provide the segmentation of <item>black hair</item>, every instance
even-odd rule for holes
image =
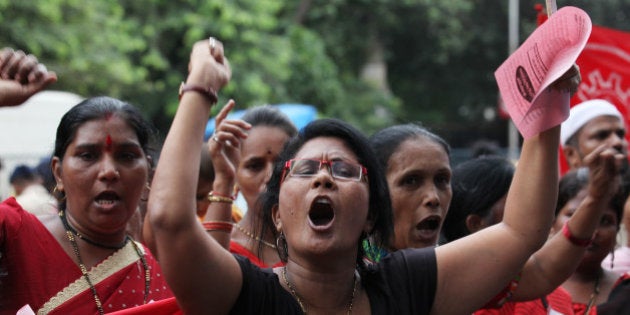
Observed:
[[[154,127],[145,119],[137,108],[130,104],[114,98],[103,96],[99,96],[86,99],[73,107],[66,113],[62,117],[57,129],[53,157],[57,157],[62,162],[68,147],[75,137],[78,129],[87,122],[105,118],[114,115],[123,119],[134,131],[137,136],[140,145],[146,156],[153,156],[154,148],[154,144],[156,133]],[[60,202],[59,206],[60,210],[65,208],[65,198],[61,192],[62,195],[54,195]],[[149,159],[149,168],[152,168],[153,159]]]
[[[357,264],[363,266],[364,251],[362,245],[364,239],[368,238],[378,246],[387,249],[392,232],[392,212],[387,183],[381,166],[367,138],[358,130],[349,124],[337,119],[320,119],[310,123],[301,130],[298,135],[290,140],[279,155],[278,162],[275,164],[271,178],[267,185],[267,189],[261,196],[261,202],[263,213],[263,230],[268,226],[273,226],[272,210],[278,203],[284,163],[293,157],[303,147],[306,142],[319,137],[331,137],[341,139],[357,157],[358,161],[368,170],[369,200],[368,217],[374,224],[370,235],[362,235],[357,245],[358,249]],[[276,238],[278,236],[275,228],[270,228]]]
[[[48,190],[48,192],[52,194],[56,185],[56,181],[52,172],[51,164],[52,158],[50,155],[41,159],[35,168],[36,173],[42,178],[44,187]]]
[[[210,154],[209,149],[207,142],[202,144],[199,174],[199,181],[203,180],[209,182],[214,182],[215,177],[215,173]]]
[[[269,105],[264,105],[251,108],[247,110],[241,119],[252,125],[252,127],[259,126],[263,126],[276,127],[281,129],[290,137],[297,135],[297,129],[288,116],[283,113],[278,109]]]
[[[482,156],[482,157],[466,161],[458,165],[454,168],[451,182],[453,195],[443,226],[442,233],[448,242],[452,241],[471,234],[466,225],[466,218],[473,214],[483,218],[487,217],[490,213],[491,207],[508,192],[515,170],[514,166],[508,159],[498,156]]]
[[[53,156],[62,161],[67,148],[74,139],[77,131],[84,123],[114,115],[122,118],[134,131],[137,136],[140,145],[147,156],[152,155],[155,136],[155,130],[151,124],[145,119],[137,108],[130,104],[114,98],[102,96],[87,99],[72,107],[62,118],[57,129]]]
[[[372,147],[376,153],[382,167],[386,169],[391,155],[395,153],[400,145],[407,140],[414,137],[424,137],[442,146],[450,160],[450,147],[446,141],[439,136],[431,132],[418,124],[412,123],[408,123],[385,128],[377,132],[370,137],[370,142]]]
[[[589,176],[588,173],[588,168],[584,167],[567,172],[560,180],[558,196],[555,212],[556,218],[560,211],[569,201],[577,196],[582,190],[587,188]],[[628,194],[629,183],[626,176],[622,176],[622,182],[618,191],[612,198],[609,204],[609,206],[615,213],[617,220],[617,229],[619,229],[623,212],[623,208]]]

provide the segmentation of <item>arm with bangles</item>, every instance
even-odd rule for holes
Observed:
[[[20,105],[36,93],[42,90],[48,85],[57,81],[57,75],[53,72],[49,72],[44,65],[38,62],[37,58],[32,55],[27,55],[23,52],[19,50],[16,51],[10,48],[3,48],[0,52],[0,107]]]
[[[153,180],[151,193],[149,197],[147,217],[150,222],[163,272],[183,311],[187,314],[200,314],[208,312],[208,307],[212,308],[213,313],[220,314],[228,313],[239,294],[242,283],[242,274],[236,259],[215,240],[209,236],[198,220],[195,208],[196,184],[199,172],[202,143],[208,116],[217,98],[208,97],[203,91],[192,90],[183,94],[174,119],[165,141]],[[213,38],[195,43],[191,54],[187,83],[217,91],[227,84],[231,76],[231,71],[221,43]]]
[[[551,292],[567,280],[578,266],[587,247],[600,221],[602,214],[620,188],[621,178],[620,170],[625,156],[606,143],[601,145],[584,158],[585,163],[588,167],[588,194],[564,226],[564,230],[550,238],[542,248],[532,255],[524,267],[520,284],[514,294],[513,300],[520,301],[539,298]]]
[[[229,249],[232,228],[233,224],[232,219],[232,205],[235,198],[232,191],[235,184],[236,169],[238,166],[240,158],[240,150],[241,140],[247,137],[247,131],[251,126],[247,123],[241,120],[226,120],[228,113],[234,108],[235,102],[231,99],[215,117],[215,132],[208,142],[208,146],[215,174],[212,191],[208,197],[211,202],[203,219],[203,224],[207,232],[219,242],[224,248]]]

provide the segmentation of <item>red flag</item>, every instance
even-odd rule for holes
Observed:
[[[582,82],[579,86],[578,91],[572,99],[572,105],[588,100],[598,98],[607,100],[616,106],[626,119],[626,125],[628,121],[628,109],[630,105],[630,33],[623,32],[616,30],[594,25],[588,42],[584,50],[577,60],[582,77]]]
[[[571,100],[572,106],[590,99],[604,99],[615,105],[624,117],[626,128],[630,125],[630,116],[628,115],[630,107],[630,33],[593,25],[592,32],[586,46],[576,62],[580,68],[582,80],[577,92]],[[561,169],[562,173],[566,172],[568,165],[561,154]],[[626,133],[626,137],[630,142],[630,133]]]

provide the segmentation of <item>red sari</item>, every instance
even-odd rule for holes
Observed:
[[[509,301],[496,308],[487,308],[476,311],[473,315],[545,315],[552,314],[573,315],[572,302],[570,294],[561,287],[559,287],[545,297],[545,303],[542,299],[537,299],[529,301],[525,301],[515,302]]]
[[[27,304],[37,313],[62,314],[97,314],[98,310],[90,288],[77,265],[66,253],[54,237],[37,218],[20,207],[13,197],[0,203],[0,252],[2,256],[0,263],[0,314],[15,314],[18,309]],[[133,245],[130,241],[126,246],[116,252],[88,271],[106,313],[143,304],[145,288],[145,270]],[[151,279],[148,300],[159,300],[172,296],[157,262],[146,247],[136,243],[143,252],[150,270]]]
[[[268,266],[253,253],[238,243],[234,241],[230,241],[229,251],[234,254],[237,254],[245,257],[249,260],[255,265],[261,268],[271,268],[284,266],[284,263],[281,261],[272,266]]]

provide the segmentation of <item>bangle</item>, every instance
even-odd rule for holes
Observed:
[[[562,229],[562,233],[566,239],[574,245],[581,247],[588,247],[592,242],[592,238],[586,239],[582,238],[578,238],[573,235],[569,229],[568,225],[568,221],[566,221],[563,226]]]
[[[202,222],[202,226],[204,227],[206,231],[220,231],[228,233],[231,233],[233,227],[233,223],[232,222],[222,221],[205,221],[207,222]]]
[[[199,93],[206,97],[213,105],[217,103],[218,99],[217,92],[212,89],[213,88],[207,87],[207,88],[199,85],[193,84],[189,84],[182,82],[179,89],[179,100],[181,100],[183,94],[190,91],[194,91]]]
[[[235,196],[228,196],[217,193],[213,191],[212,191],[208,194],[207,199],[211,202],[216,202],[227,203],[232,204],[233,202],[236,198]]]

